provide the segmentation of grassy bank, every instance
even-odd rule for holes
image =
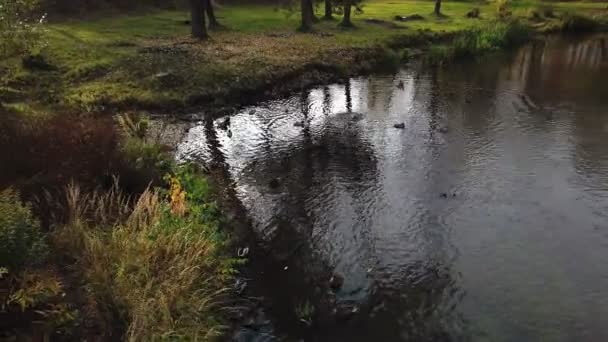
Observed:
[[[133,116],[121,116],[117,124],[100,119],[60,115],[31,118],[16,112],[1,123],[0,157],[4,166],[0,174],[0,210],[0,338],[34,339],[101,340],[149,341],[154,340],[209,340],[225,331],[224,300],[228,285],[238,262],[226,253],[228,238],[221,213],[214,200],[215,196],[205,177],[192,166],[174,166],[167,151],[153,141],[145,138],[146,120]],[[17,146],[24,148],[18,155],[9,152]],[[53,152],[58,147],[64,155]]]
[[[371,0],[364,6],[364,13],[354,17],[355,30],[340,30],[335,22],[321,22],[315,25],[316,32],[311,34],[296,33],[299,15],[269,6],[238,5],[221,7],[218,12],[221,21],[228,29],[213,33],[210,41],[201,43],[189,39],[189,26],[183,23],[189,17],[186,11],[149,11],[144,13],[83,20],[64,20],[48,24],[45,36],[46,45],[41,51],[44,61],[51,65],[50,70],[27,70],[17,58],[1,62],[0,95],[4,103],[19,103],[20,108],[30,111],[50,106],[91,112],[125,108],[176,109],[197,104],[207,107],[221,108],[237,99],[266,92],[270,95],[339,77],[368,71],[380,64],[392,63],[408,53],[400,50],[407,48],[443,44],[455,37],[483,31],[495,25],[499,12],[497,3],[445,2],[442,8],[445,18],[431,15],[433,3],[428,1],[409,1]],[[548,3],[519,1],[509,3],[510,20],[518,18],[524,27],[538,31],[549,31],[578,26],[567,22],[575,14],[602,23],[607,13],[605,4],[580,2]],[[421,14],[425,20],[405,22],[393,21],[396,15],[406,15]],[[480,18],[467,18],[466,14],[473,8],[479,8]],[[470,41],[462,46],[471,47]]]

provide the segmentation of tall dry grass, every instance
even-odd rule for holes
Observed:
[[[125,322],[124,339],[130,341],[178,340],[205,341],[220,335],[223,328],[221,321],[221,298],[231,273],[231,264],[220,257],[221,243],[216,237],[215,226],[200,219],[196,207],[204,204],[187,202],[186,196],[166,196],[155,190],[148,190],[132,200],[115,190],[102,193],[85,194],[76,186],[70,186],[67,192],[69,222],[56,228],[53,234],[55,244],[75,261],[74,268],[83,278],[88,291],[95,301],[108,327],[114,322]],[[179,198],[187,209],[177,216],[172,210],[174,198]],[[180,188],[171,191],[185,191]]]

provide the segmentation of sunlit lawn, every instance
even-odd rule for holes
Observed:
[[[203,94],[220,93],[225,89],[236,86],[254,88],[262,84],[266,78],[296,69],[317,61],[340,63],[335,50],[380,45],[397,35],[414,35],[421,29],[436,32],[453,32],[484,24],[496,18],[496,7],[494,3],[461,2],[444,2],[442,8],[445,17],[437,18],[432,13],[434,1],[369,0],[363,8],[363,12],[352,18],[357,29],[345,30],[338,28],[338,14],[333,22],[321,21],[315,25],[316,34],[296,33],[300,16],[293,10],[271,6],[247,5],[223,6],[217,9],[218,16],[227,29],[220,32],[211,32],[212,40],[201,43],[189,40],[189,27],[185,22],[189,16],[186,10],[166,11],[150,10],[128,15],[100,16],[96,19],[77,20],[50,22],[45,36],[46,46],[42,51],[59,71],[43,75],[22,70],[0,77],[0,87],[7,83],[28,85],[29,100],[58,103],[85,110],[94,109],[92,105],[105,105],[137,103],[183,103],[188,97]],[[606,6],[601,3],[552,3],[529,1],[513,2],[510,8],[515,16],[526,17],[530,10],[550,5],[557,11],[574,11],[594,14]],[[179,47],[188,51],[186,56],[158,54],[142,54],[142,49],[157,46]],[[157,82],[152,75],[169,70],[183,77],[180,81],[168,87]],[[422,15],[426,20],[403,23],[392,21],[396,15],[406,16],[414,14]],[[465,14],[475,6],[481,9],[481,19],[466,19]],[[374,18],[385,21],[387,25],[371,24],[365,20]],[[321,8],[317,8],[317,15],[322,16]]]

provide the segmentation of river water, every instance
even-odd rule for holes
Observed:
[[[580,38],[552,37],[528,45],[511,54],[441,67],[411,66],[395,74],[359,78],[298,93],[290,97],[244,108],[231,117],[229,128],[223,127],[224,118],[191,128],[177,150],[179,157],[224,167],[250,217],[261,244],[284,263],[267,270],[282,291],[299,297],[298,283],[305,283],[307,265],[302,265],[301,250],[313,250],[315,259],[345,279],[334,299],[356,309],[348,319],[304,333],[308,341],[398,341],[417,340],[530,341],[608,341],[608,35]],[[306,314],[287,293],[275,301],[279,324],[291,311],[297,318]],[[403,122],[402,130],[393,126]]]

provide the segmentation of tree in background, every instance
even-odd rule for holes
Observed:
[[[313,4],[312,0],[301,0],[301,22],[300,31],[305,32],[311,32],[314,19],[314,13]]]
[[[340,26],[345,27],[353,27],[354,25],[352,24],[351,17],[352,1],[350,0],[343,0],[344,3],[343,8],[343,19],[340,25]]]
[[[208,38],[205,16],[205,5],[206,0],[190,0],[191,21],[192,37],[200,39],[204,39]]]
[[[333,5],[331,0],[325,0],[324,2],[325,8],[323,20],[333,20]]]
[[[343,18],[339,26],[346,28],[350,28],[354,27],[351,18],[352,12],[352,8],[355,7],[359,13],[363,11],[360,6],[361,0],[338,0],[339,5],[342,5],[343,11]]]
[[[435,0],[435,3],[434,12],[436,16],[441,16],[441,0]]]

